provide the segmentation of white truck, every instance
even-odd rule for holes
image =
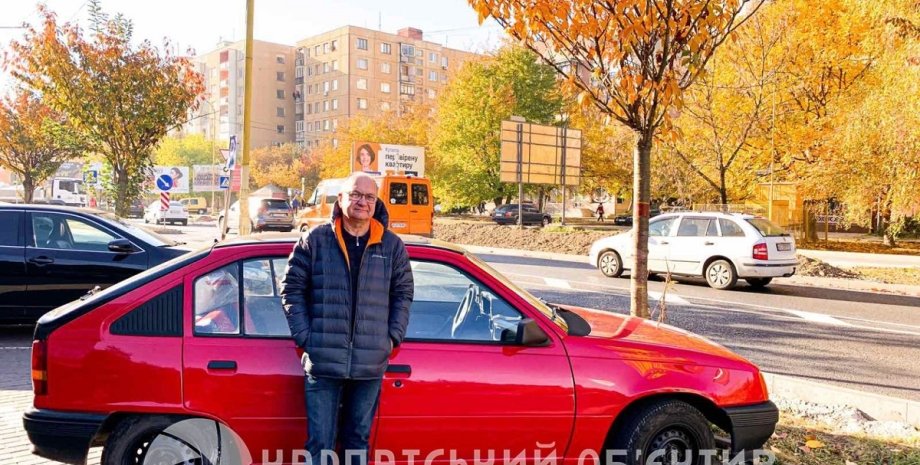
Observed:
[[[87,204],[87,198],[82,179],[61,177],[57,177],[47,181],[43,185],[36,188],[33,197],[33,202],[65,205],[70,206],[85,207]],[[22,202],[24,190],[22,184],[0,188],[0,201],[15,203]]]

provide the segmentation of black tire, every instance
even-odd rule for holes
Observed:
[[[630,465],[646,465],[647,459],[654,451],[663,449],[667,451],[660,461],[651,463],[671,463],[671,452],[677,452],[680,463],[686,463],[688,456],[692,457],[690,465],[699,465],[705,462],[698,451],[715,449],[715,440],[706,418],[694,407],[684,402],[675,400],[664,400],[650,405],[632,415],[616,433],[609,448],[613,450],[626,451],[626,457],[614,455],[612,460]],[[637,458],[637,451],[642,451]]]
[[[708,264],[704,272],[704,277],[708,285],[714,289],[723,290],[731,289],[736,285],[738,277],[734,266],[728,261],[724,259],[717,259]]]
[[[547,216],[544,216],[541,221],[541,227],[545,227],[549,225],[551,222],[551,218]]]
[[[183,226],[187,226],[188,224],[188,220],[182,220],[181,223]]]
[[[750,287],[757,289],[763,289],[772,281],[773,277],[769,277],[765,278],[745,278]]]
[[[623,272],[623,264],[621,258],[617,252],[609,249],[601,254],[598,260],[597,267],[605,276],[612,278],[619,277]]]
[[[161,416],[141,416],[133,417],[121,421],[109,436],[105,443],[101,458],[101,465],[123,465],[143,463],[143,458],[147,451],[146,447],[155,436],[177,421],[172,418]]]
[[[198,212],[199,215],[202,215],[206,213],[206,209],[199,209]]]

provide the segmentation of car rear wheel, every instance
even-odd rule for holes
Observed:
[[[188,220],[182,220],[181,223],[183,226],[187,226],[188,224]]]
[[[698,465],[709,462],[700,455],[700,450],[711,450],[715,448],[714,436],[705,417],[694,407],[684,402],[675,400],[665,400],[650,405],[630,417],[618,432],[609,446],[614,451],[626,452],[625,456],[614,454],[613,460],[628,465],[664,464],[677,463]],[[647,461],[652,455],[657,452],[658,460]]]
[[[721,290],[725,290],[734,287],[738,279],[737,274],[732,264],[726,260],[722,259],[712,261],[706,268],[705,273],[705,278],[710,287]]]
[[[765,278],[746,278],[747,283],[753,288],[758,289],[763,289],[772,281],[773,277],[769,277]]]
[[[598,261],[598,268],[606,277],[619,277],[623,271],[623,267],[621,259],[617,252],[610,250],[601,254],[601,255]]]
[[[165,416],[138,416],[123,420],[109,436],[105,443],[101,458],[101,465],[204,463],[218,465],[241,463],[236,457],[242,452],[236,443],[233,433],[215,421],[198,418],[184,419]]]

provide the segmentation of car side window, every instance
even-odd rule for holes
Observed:
[[[32,212],[32,220],[33,238],[35,247],[48,249],[108,252],[108,243],[115,239],[115,236],[79,218],[53,213]]]
[[[281,303],[279,289],[287,259],[260,258],[247,260],[230,264],[196,279],[195,284],[195,334],[205,335],[211,334],[281,337],[290,337],[290,330]],[[242,283],[242,308],[239,304],[241,290],[238,283]]]
[[[20,211],[0,211],[0,246],[23,246],[23,238],[21,234],[22,217],[23,213]]]
[[[691,237],[702,236],[705,234],[709,227],[711,220],[707,218],[702,218],[684,217],[682,220],[678,229],[677,236],[682,237]]]
[[[719,235],[717,223],[714,218],[709,221],[709,224],[705,234],[705,236],[710,237],[718,237]]]
[[[428,205],[429,203],[428,186],[424,184],[412,184],[412,205]]]
[[[196,279],[194,285],[194,334],[239,334],[240,309],[239,304],[239,283],[238,278],[239,268],[238,263],[233,263],[208,273]]]
[[[721,235],[724,237],[744,237],[745,235],[744,230],[733,221],[728,219],[719,218],[719,223],[721,230]]]
[[[412,260],[415,288],[406,335],[407,340],[416,340],[447,343],[486,342],[498,343],[505,338],[513,338],[522,314],[490,289],[458,269],[441,263]]]
[[[649,224],[649,237],[662,237],[669,236],[672,228],[676,220],[676,217],[672,217],[654,221]]]
[[[390,190],[389,194],[390,204],[399,205],[406,205],[408,202],[408,188],[406,183],[394,183],[396,182],[390,184]]]

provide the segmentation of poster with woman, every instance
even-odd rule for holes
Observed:
[[[353,172],[360,171],[371,173],[379,173],[378,164],[379,160],[380,144],[359,142],[355,144]]]

